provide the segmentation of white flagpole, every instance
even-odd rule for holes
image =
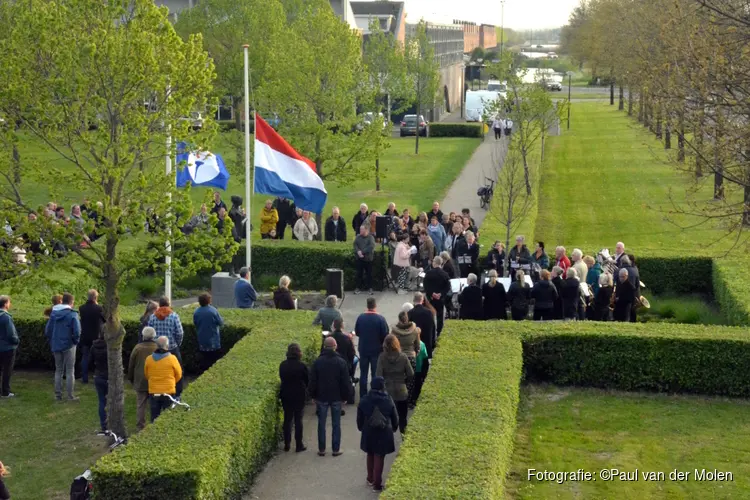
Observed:
[[[246,265],[250,270],[251,264],[251,197],[250,174],[250,147],[249,102],[249,68],[248,53],[249,45],[243,45],[244,57],[244,88],[245,92],[244,103],[245,139],[245,179],[246,219]]]
[[[171,302],[172,292],[172,276],[171,253],[171,245],[170,241],[171,237],[171,225],[168,229],[168,237],[166,243],[166,253],[165,262],[166,266],[165,273],[165,295]],[[170,176],[172,171],[171,150],[172,137],[171,136],[171,127],[168,127],[168,131],[166,141],[166,172],[167,176]],[[171,211],[171,190],[168,194],[168,206]],[[171,90],[171,87],[167,87],[167,99],[169,99],[169,94]]]

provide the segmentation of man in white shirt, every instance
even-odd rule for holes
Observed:
[[[512,119],[508,118],[505,121],[505,128],[504,128],[506,136],[510,136],[513,127],[513,123]]]

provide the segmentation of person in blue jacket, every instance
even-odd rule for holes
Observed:
[[[79,401],[74,392],[74,385],[75,381],[74,370],[76,355],[76,348],[80,341],[81,329],[78,312],[73,309],[74,303],[74,296],[69,293],[63,293],[61,304],[54,306],[45,328],[45,335],[49,342],[55,361],[55,372],[54,383],[56,400],[62,403],[62,379],[64,374],[66,381],[67,397],[68,401]]]
[[[194,325],[197,333],[199,348],[199,364],[201,372],[208,370],[222,355],[221,346],[220,329],[224,323],[222,318],[216,308],[211,305],[211,295],[207,293],[203,293],[198,297],[200,306],[195,310],[193,318]]]
[[[235,283],[234,294],[236,307],[242,309],[252,308],[257,298],[257,294],[254,288],[250,282],[250,270],[246,267],[242,267],[240,270],[240,279]]]
[[[10,297],[6,296],[0,296],[0,372],[2,375],[2,383],[0,386],[0,398],[8,398],[16,396],[10,391],[10,381],[14,364],[16,350],[20,342],[20,340],[9,311],[11,304]]]

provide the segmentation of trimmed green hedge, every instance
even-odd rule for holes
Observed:
[[[237,498],[249,483],[249,479],[259,472],[277,446],[279,433],[278,369],[290,342],[297,342],[302,346],[306,361],[311,361],[320,349],[320,328],[311,327],[312,313],[292,311],[247,311],[227,316],[233,327],[246,329],[247,334],[227,355],[187,388],[182,398],[194,408],[189,412],[178,410],[166,412],[155,423],[133,437],[127,445],[100,459],[93,469],[96,499],[136,500],[173,498],[186,499],[214,499]]]
[[[433,138],[440,137],[458,137],[481,138],[483,137],[481,124],[451,123],[431,123],[429,126],[429,136]]]
[[[279,278],[282,274],[288,274],[292,280],[292,288],[299,290],[318,290],[325,289],[326,268],[336,268],[344,270],[345,289],[350,290],[355,289],[356,270],[352,242],[333,243],[328,242],[269,241],[265,241],[261,244],[254,244],[252,251],[252,281],[262,291],[269,285],[277,286]],[[373,265],[373,288],[380,289],[382,284],[383,270],[380,246],[378,244]],[[243,246],[239,251],[244,263],[245,250]]]
[[[713,260],[713,287],[715,299],[728,322],[733,325],[750,325],[750,282],[743,273],[750,264],[750,259],[726,260]]]
[[[43,316],[41,308],[38,315],[33,315],[26,311],[20,314],[13,314],[15,324],[20,336],[21,340],[17,353],[15,365],[17,368],[54,369],[54,359],[44,334],[47,319]],[[192,321],[193,309],[184,309],[178,308],[174,310],[180,315],[183,324],[184,336],[181,352],[184,369],[189,373],[197,373],[199,369],[197,355],[198,351],[197,336]],[[122,308],[121,319],[126,332],[123,342],[123,360],[126,367],[131,352],[137,342],[137,338],[141,308],[130,307]],[[222,346],[226,351],[247,334],[247,328],[236,323],[229,323],[228,318],[235,317],[239,310],[221,310],[220,312],[228,324],[221,331]],[[76,354],[80,361],[81,353],[80,348]]]
[[[528,381],[635,391],[642,390],[648,391],[694,393],[710,395],[750,396],[750,330],[743,328],[677,324],[644,324],[587,322],[553,323],[523,322],[508,327],[522,336],[525,377]]]
[[[447,498],[501,498],[512,455],[521,375],[521,346],[516,336],[497,335],[497,323],[461,322],[449,321],[444,331],[416,410],[409,422],[408,435],[393,466],[382,499]]]
[[[636,261],[642,281],[646,284],[649,291],[656,294],[672,293],[677,294],[702,294],[708,296],[713,296],[712,267],[712,259],[708,257],[680,257],[640,256],[635,252]]]

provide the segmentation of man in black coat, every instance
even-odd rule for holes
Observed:
[[[351,336],[343,331],[344,325],[343,319],[339,317],[334,320],[332,324],[333,330],[330,336],[336,341],[337,346],[336,351],[347,363],[349,374],[353,384],[354,381],[355,369],[355,359],[356,351]],[[347,401],[348,404],[355,404],[353,386],[349,398]]]
[[[442,269],[443,259],[438,256],[433,259],[433,267],[425,273],[423,281],[423,286],[425,294],[430,303],[436,311],[437,323],[437,336],[439,336],[442,330],[444,321],[444,305],[451,290],[451,285],[449,275]]]
[[[567,272],[567,277],[562,284],[560,292],[560,297],[562,300],[563,318],[567,320],[577,319],[580,299],[580,281],[578,280],[576,270],[570,267]]]
[[[227,211],[227,207],[225,203],[221,198],[221,194],[216,190],[213,194],[213,204],[210,213],[218,215],[220,209],[223,208]]]
[[[331,216],[326,220],[325,227],[325,241],[345,242],[347,237],[346,229],[346,225],[344,221],[340,216],[340,211],[338,207],[333,207]]]
[[[410,321],[414,322],[416,326],[420,329],[420,339],[424,343],[428,354],[428,358],[432,358],[432,356],[436,341],[436,330],[435,319],[432,313],[425,305],[425,298],[424,294],[420,292],[415,292],[413,299],[414,308],[407,313]],[[423,369],[427,370],[428,366]]]
[[[366,204],[362,203],[358,212],[354,214],[352,221],[352,226],[354,231],[355,237],[360,231],[360,226],[368,220],[369,216],[368,208]],[[374,229],[372,232],[374,235]]]
[[[631,254],[623,256],[620,260],[621,268],[627,270],[628,274],[628,280],[634,288],[635,299],[633,303],[633,307],[630,313],[629,321],[633,323],[637,321],[637,316],[636,301],[641,297],[640,277],[638,269],[635,265],[635,257]]]
[[[333,456],[341,455],[340,447],[341,437],[341,430],[340,423],[342,402],[346,402],[351,397],[352,385],[346,361],[336,352],[337,344],[334,338],[329,337],[324,340],[324,350],[318,359],[314,362],[311,373],[309,391],[317,406],[318,426],[318,456],[324,456],[326,452],[326,421],[329,407],[331,409],[332,423],[332,446]]]
[[[293,422],[295,427],[296,452],[306,451],[303,441],[303,427],[302,418],[307,395],[307,388],[309,380],[307,365],[301,360],[302,353],[298,344],[291,344],[288,348],[286,360],[279,365],[280,387],[280,397],[284,413],[283,432],[285,444],[284,450],[289,451],[291,444],[291,427]]]
[[[482,290],[477,284],[477,276],[471,272],[466,280],[468,285],[464,288],[458,298],[460,306],[459,314],[459,318],[463,320],[483,320],[484,316],[482,300]]]
[[[563,319],[563,308],[561,296],[564,281],[562,276],[563,272],[562,268],[558,266],[554,266],[551,272],[552,279],[550,280],[555,287],[557,292],[557,298],[554,303],[553,318],[556,319]]]
[[[632,308],[636,299],[635,288],[629,280],[628,272],[625,268],[619,270],[619,279],[614,292],[615,298],[613,317],[614,321],[625,322],[629,322]]]
[[[276,228],[277,239],[284,239],[285,230],[288,224],[293,226],[293,220],[296,212],[296,208],[294,202],[288,199],[281,197],[277,197],[271,206],[276,209],[279,217]]]
[[[435,201],[433,204],[431,211],[427,213],[427,220],[430,221],[434,215],[435,216],[436,216],[439,222],[443,222],[443,213],[440,209],[440,207],[439,202]]]
[[[477,263],[479,256],[479,246],[476,242],[473,233],[467,232],[465,239],[458,242],[458,248],[456,252],[456,260],[458,264],[461,278],[466,278],[470,273],[478,274]]]
[[[99,336],[105,321],[103,313],[103,309],[98,303],[98,292],[94,289],[88,290],[88,298],[87,302],[79,307],[80,320],[81,326],[81,337],[80,342],[82,358],[81,359],[82,383],[88,383],[89,353],[93,343]]]

